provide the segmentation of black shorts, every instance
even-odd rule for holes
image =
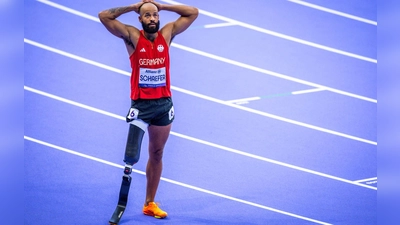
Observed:
[[[140,119],[149,125],[164,126],[171,124],[175,118],[173,104],[172,100],[169,96],[168,98],[153,99],[149,100],[145,99],[133,100],[131,102],[131,107],[126,118],[126,122],[130,122],[136,119]]]

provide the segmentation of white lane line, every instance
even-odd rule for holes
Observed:
[[[24,86],[24,90],[28,91],[56,100],[72,105],[95,112],[111,117],[121,120],[126,120],[125,117],[112,113],[93,107],[71,100],[55,95],[29,87],[30,86]]]
[[[312,8],[319,10],[337,15],[351,19],[366,23],[374,25],[377,25],[377,23],[378,22],[374,21],[360,17],[349,14],[334,10],[328,8],[313,4],[304,1],[298,0],[288,0],[288,1]]]
[[[171,46],[200,55],[213,59],[237,66],[255,71],[277,77],[295,82],[300,83],[319,88],[323,88],[329,91],[348,96],[375,103],[377,103],[377,100],[347,92],[327,87],[317,84],[303,80],[295,78],[282,74],[252,66],[222,57],[218,56],[208,53],[195,49],[174,43],[171,43]],[[66,12],[72,13],[79,16],[85,15],[84,18],[91,18],[92,21],[101,22],[97,18],[87,14],[82,13],[75,10],[71,9]],[[36,0],[43,3],[48,4],[59,9],[64,10],[68,7],[63,6],[46,0]],[[228,22],[231,23],[233,22]]]
[[[48,5],[62,10],[68,12],[82,17],[96,22],[100,22],[99,18],[86,14],[81,12],[64,6],[50,1],[44,0],[37,0],[37,1]]]
[[[171,89],[180,92],[196,97],[211,101],[216,103],[221,104],[243,110],[252,113],[286,122],[305,127],[319,131],[347,138],[354,140],[363,142],[374,145],[377,145],[377,142],[372,141],[365,139],[342,133],[327,129],[305,123],[289,119],[275,115],[267,113],[257,110],[241,106],[208,96],[198,93],[181,88],[175,86],[171,86]],[[41,48],[45,47],[44,49],[66,56],[74,59],[79,60],[84,59],[83,62],[109,70],[115,72],[128,76],[130,76],[130,73],[121,70],[87,59],[47,46],[41,44],[24,38],[24,42],[28,43]]]
[[[269,75],[283,79],[306,85],[327,90],[335,93],[367,101],[374,103],[377,103],[377,100],[363,96],[344,91],[332,88],[311,82],[296,78],[286,75],[268,70],[260,68],[243,63],[233,60],[218,56],[205,52],[185,46],[176,43],[172,43],[171,46],[190,52],[210,58],[216,60],[230,64],[244,68],[254,71]]]
[[[91,60],[60,50],[43,44],[33,41],[29,39],[24,38],[24,42],[31,45],[59,54],[85,63],[92,65],[111,71],[128,76],[132,76],[130,75],[132,74],[126,71],[122,70]]]
[[[259,100],[262,98],[260,97],[248,97],[250,98],[245,98],[237,99],[226,101],[228,103],[240,104],[249,103],[247,102]]]
[[[233,26],[237,24],[229,23],[218,23],[216,24],[212,24],[204,25],[204,28],[215,28],[220,27]]]
[[[297,166],[263,157],[245,152],[224,146],[189,136],[175,132],[171,131],[170,133],[175,136],[209,146],[233,153],[248,157],[266,162],[282,166],[304,172],[327,178],[351,184],[377,190],[373,187],[371,188],[370,186],[362,184],[327,174],[315,171]],[[121,120],[125,121],[125,117],[102,110],[80,103],[61,97],[42,91],[26,86],[24,86],[24,90],[28,91],[69,104],[85,109],[108,116]]]
[[[249,101],[254,101],[269,98],[271,98],[285,96],[293,95],[306,94],[315,92],[324,91],[324,89],[320,88],[313,88],[315,89],[310,89],[298,91],[296,91],[288,93],[283,93],[275,94],[264,96],[260,96],[245,98],[231,100],[225,101],[228,103],[241,104],[245,104],[251,102]]]
[[[377,60],[372,58],[367,57],[352,53],[334,48],[326,46],[294,37],[269,30],[249,24],[232,19],[213,13],[203,10],[199,9],[199,13],[204,15],[218,19],[229,23],[233,23],[239,26],[240,26],[260,32],[288,40],[302,44],[328,51],[347,56],[374,63],[377,63]],[[183,4],[175,1],[169,0],[162,0],[160,1],[166,2],[170,4],[176,5]]]
[[[287,96],[289,96],[293,94],[291,93],[280,93],[278,94],[274,94],[266,96],[259,96],[246,98],[236,99],[227,101],[225,101],[229,103],[240,104],[246,104],[252,101],[255,101],[263,99],[272,98]]]
[[[273,208],[259,204],[237,198],[226,195],[187,184],[167,178],[161,177],[161,180],[170,183],[187,188],[208,194],[223,198],[237,202],[267,210],[289,216],[308,221],[320,224],[331,225],[328,223],[324,222],[313,219],[295,214]],[[111,166],[123,169],[124,166],[114,163],[110,162],[106,160],[85,154],[72,150],[56,145],[43,141],[28,136],[24,136],[24,139],[32,142],[52,148],[61,151],[88,159],[105,164]],[[132,169],[132,172],[140,174],[145,176],[145,172],[136,169]]]
[[[359,183],[364,183],[364,182],[377,180],[377,177],[372,177],[374,178],[370,178],[359,180],[354,181],[354,182]]]
[[[199,139],[184,135],[180,134],[176,134],[176,137],[177,136],[203,144],[217,148],[237,154],[245,156],[263,161],[293,169],[301,171],[319,176],[351,184],[375,190],[377,190],[377,188],[355,182],[327,174],[315,171],[297,166],[270,159],[245,152],[234,149],[220,145],[205,141]]]
[[[191,91],[176,87],[174,87],[174,90],[178,91],[197,97],[211,101],[228,106],[246,111],[252,113],[271,118],[285,122],[293,124],[323,132],[335,135],[354,140],[362,142],[373,145],[377,145],[377,142],[365,139],[350,135],[335,131],[320,127],[301,122],[289,119],[268,113],[250,108],[239,105],[238,105],[224,101],[204,95]]]
[[[299,91],[292,92],[291,94],[295,95],[302,94],[312,93],[315,92],[323,91],[326,89],[320,88],[314,88],[316,89],[311,89]]]

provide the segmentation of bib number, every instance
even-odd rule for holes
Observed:
[[[128,122],[128,123],[138,118],[139,110],[135,108],[130,108],[128,115],[126,117],[126,122]]]

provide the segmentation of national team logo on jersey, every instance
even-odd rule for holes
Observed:
[[[163,52],[164,48],[164,46],[160,44],[161,45],[158,45],[157,49],[159,52]]]

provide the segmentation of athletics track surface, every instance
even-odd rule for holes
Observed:
[[[135,165],[127,210],[119,224],[376,224],[377,169],[376,110],[376,1],[348,1],[255,1],[205,1],[183,0],[179,2],[200,8],[200,16],[189,29],[175,38],[170,50],[173,98],[176,117],[164,154],[164,170],[156,199],[169,214],[165,220],[156,220],[141,213],[145,190],[145,167],[147,160],[147,136],[143,140],[141,160]],[[25,224],[106,224],[116,206],[123,165],[122,161],[128,127],[123,119],[129,108],[129,80],[130,68],[127,54],[122,41],[111,35],[97,19],[97,13],[102,10],[133,3],[128,1],[103,1],[25,0],[25,116],[25,183]],[[178,18],[174,13],[160,12],[161,25]],[[120,17],[123,22],[138,26],[137,15],[127,14]]]

